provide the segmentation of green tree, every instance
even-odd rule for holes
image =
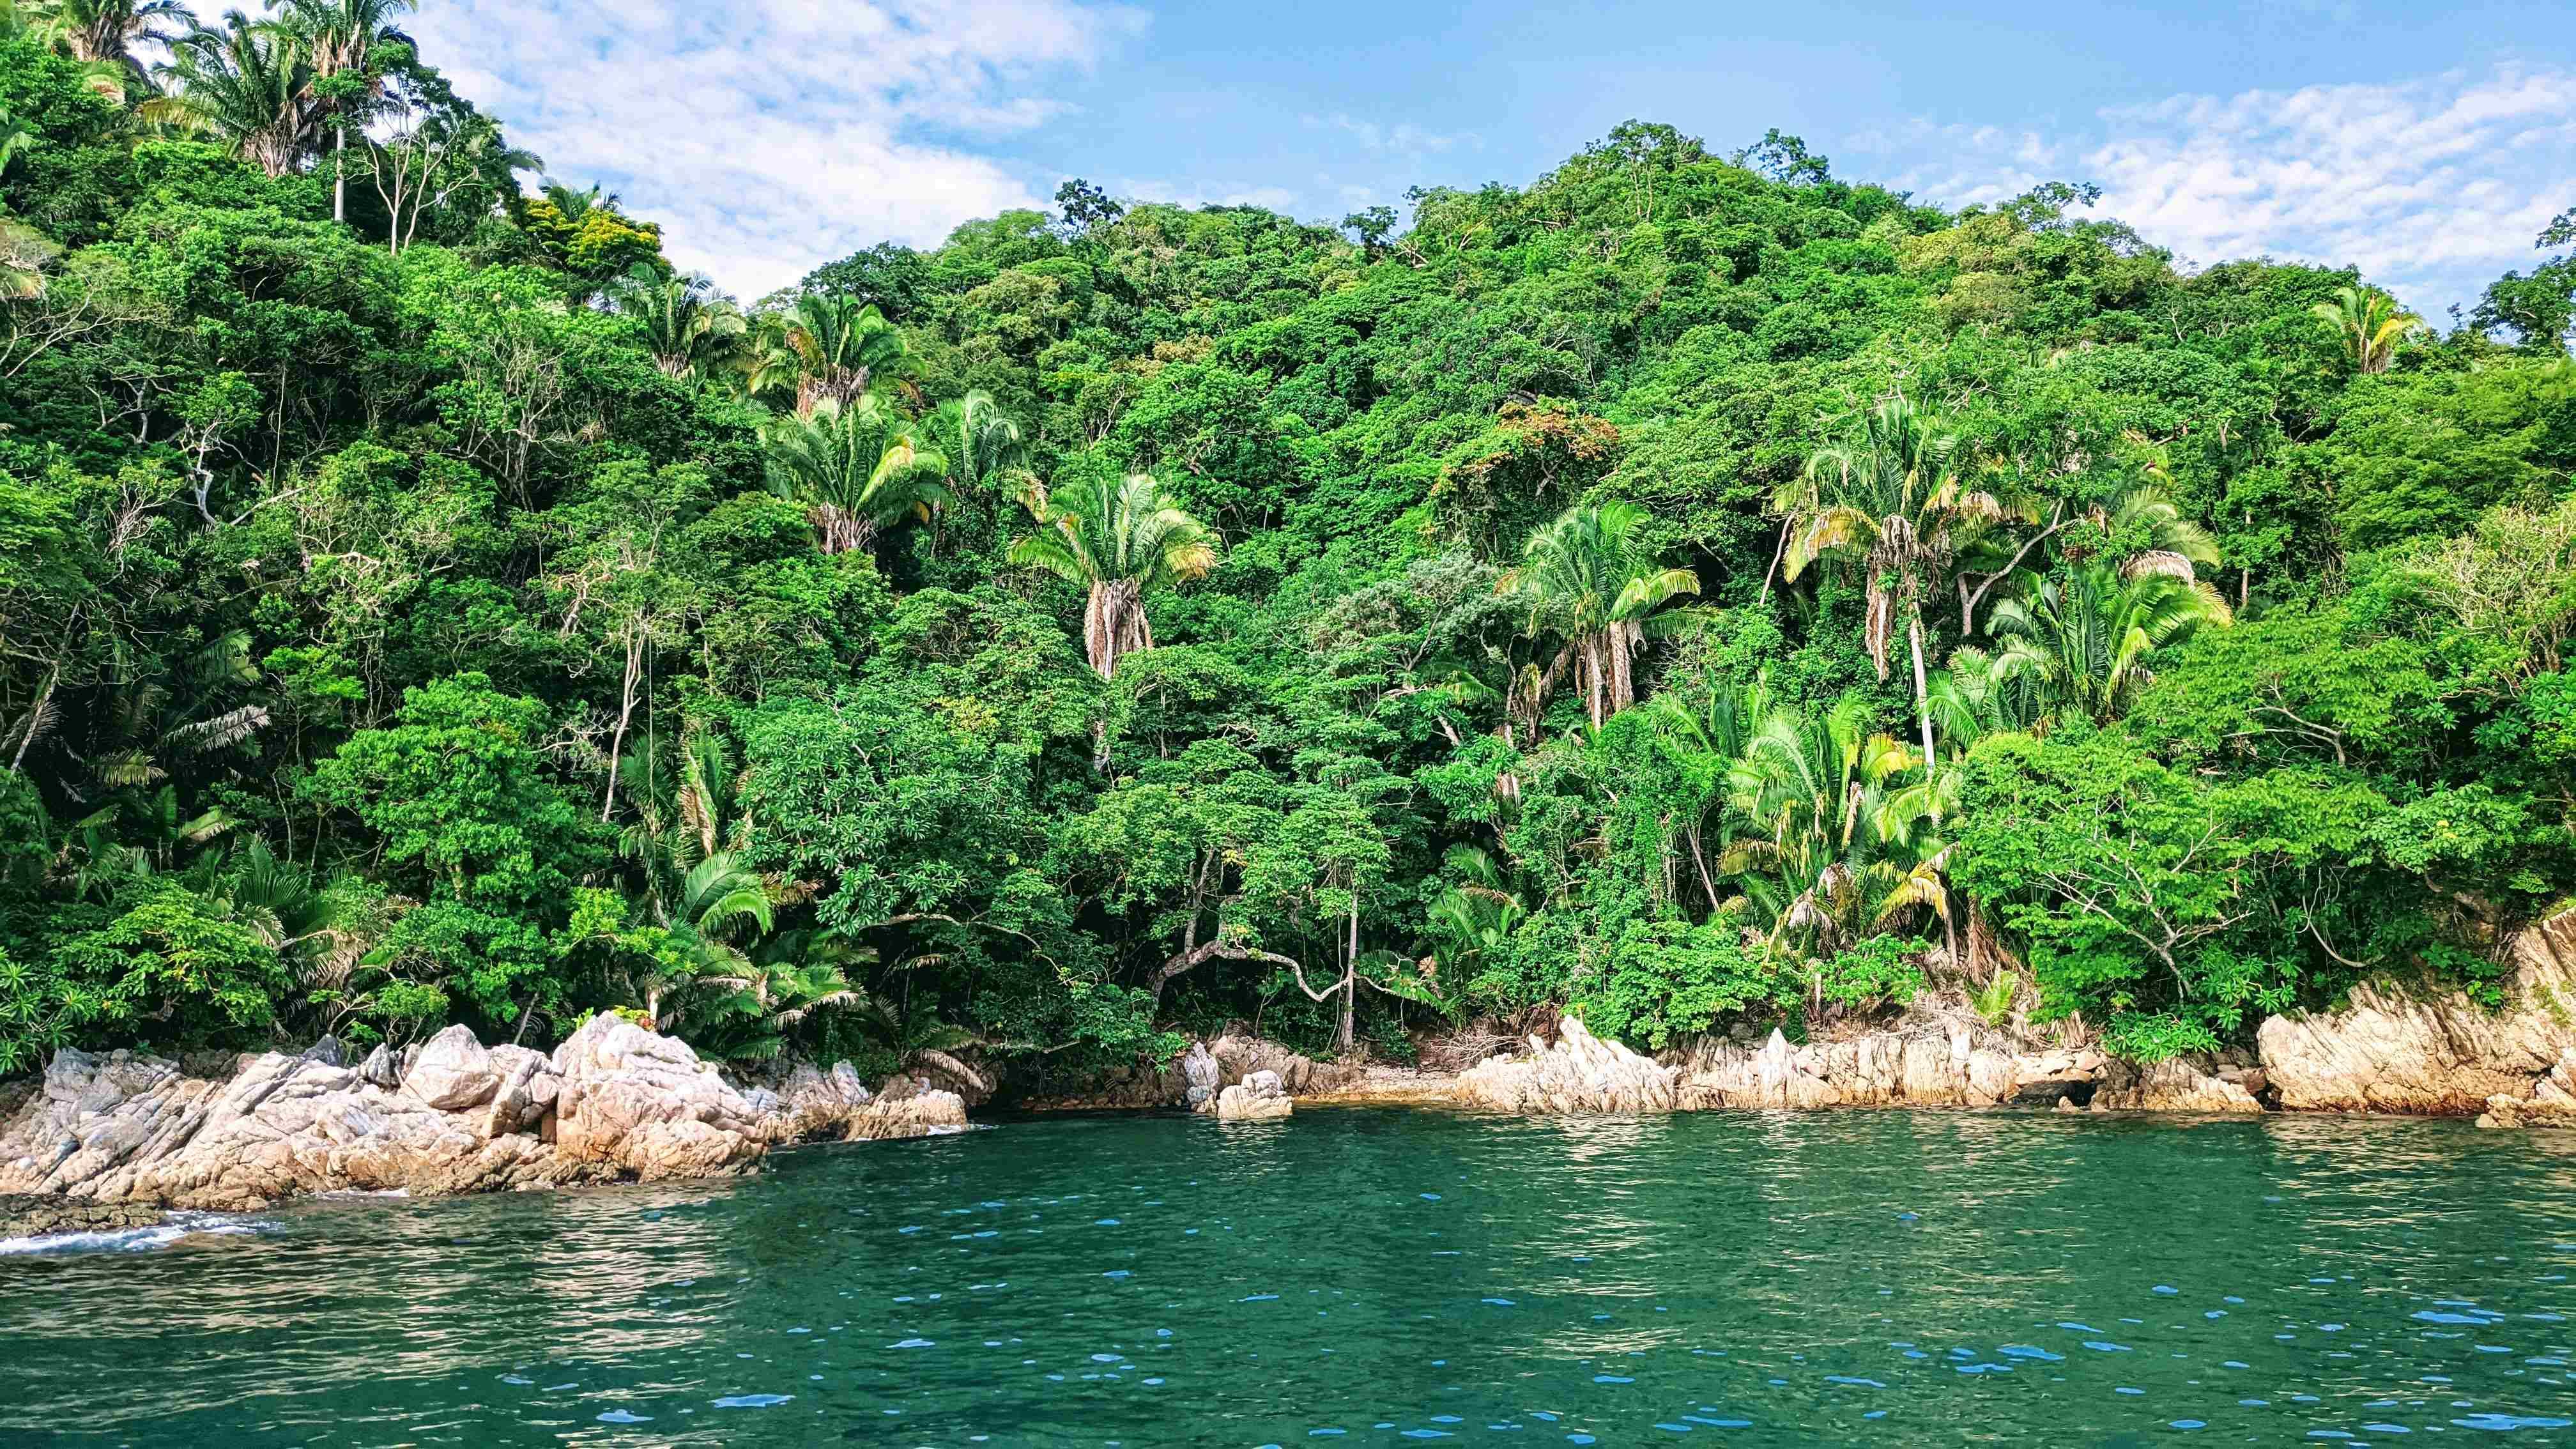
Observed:
[[[1152,596],[1203,576],[1216,565],[1217,545],[1213,534],[1193,517],[1167,501],[1157,480],[1140,473],[1122,479],[1097,471],[1085,481],[1030,492],[1024,501],[1039,531],[1012,544],[1008,558],[1014,564],[1041,568],[1086,591],[1084,648],[1091,667],[1103,680],[1114,678],[1119,659],[1155,647],[1145,602]]]
[[[486,1021],[510,1024],[532,1011],[560,1020],[569,1008],[552,931],[563,923],[576,884],[603,860],[602,838],[553,781],[540,752],[549,721],[541,701],[502,694],[480,673],[469,672],[407,690],[391,725],[359,732],[315,767],[305,791],[316,803],[349,813],[367,833],[390,881],[422,904],[401,916],[383,954],[407,974],[448,981]]]
[[[417,0],[287,0],[280,19],[301,38],[312,74],[308,86],[311,99],[332,134],[333,220],[345,222],[349,136],[363,125],[383,90],[384,53],[388,47],[411,48],[411,37],[395,26],[396,17],[417,9]]]
[[[2151,680],[2150,657],[2205,627],[2224,627],[2233,621],[2231,611],[2210,585],[2162,570],[2150,554],[2122,569],[2098,560],[2037,582],[2025,597],[2008,598],[1993,611],[1988,628],[2002,642],[1991,667],[1997,684],[2026,683],[2058,710],[2076,712],[2097,722],[2109,722],[2123,715],[2139,689]]]
[[[311,146],[319,120],[312,89],[314,70],[305,41],[270,22],[254,20],[233,10],[218,28],[199,28],[172,44],[167,73],[169,91],[146,114],[217,138],[273,179],[293,171]]]
[[[1888,676],[1890,646],[1900,619],[1909,639],[1918,724],[1927,767],[1938,771],[1929,707],[1924,622],[1924,600],[1940,586],[1966,535],[1999,521],[2003,508],[1991,494],[1970,488],[1959,475],[1960,439],[1910,400],[1896,396],[1863,414],[1857,436],[1814,452],[1794,483],[1783,486],[1773,505],[1784,518],[1782,578],[1793,583],[1816,558],[1832,555],[1857,558],[1866,582],[1865,644],[1881,680]]]
[[[2389,371],[2403,343],[2425,327],[2420,317],[2399,311],[2392,297],[2375,289],[2347,287],[2339,290],[2332,302],[2318,303],[2310,310],[2332,330],[2345,353],[2360,373],[2368,375]]]
[[[949,463],[876,396],[862,396],[853,404],[827,398],[810,411],[775,419],[762,433],[771,491],[805,505],[821,537],[823,553],[864,552],[882,529],[909,517],[926,520],[947,497],[944,479]]]
[[[1616,502],[1575,507],[1530,537],[1521,564],[1498,580],[1497,591],[1527,603],[1529,633],[1548,632],[1567,641],[1549,674],[1561,674],[1570,662],[1588,715],[1595,728],[1637,699],[1633,657],[1644,647],[1647,617],[1676,596],[1699,593],[1698,578],[1687,569],[1661,567],[1644,539],[1645,511],[1632,504]]]

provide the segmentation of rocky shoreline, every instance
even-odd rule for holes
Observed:
[[[771,1086],[734,1084],[682,1043],[603,1012],[549,1053],[512,1045],[487,1047],[457,1026],[398,1056],[381,1048],[354,1066],[328,1038],[301,1054],[243,1056],[229,1076],[191,1076],[166,1059],[132,1053],[61,1051],[24,1101],[0,1104],[0,1202],[0,1238],[137,1226],[130,1218],[164,1209],[244,1211],[327,1191],[396,1191],[433,1195],[740,1175],[776,1147],[814,1140],[876,1140],[965,1129],[965,1103],[955,1094],[900,1076],[871,1092],[845,1062],[827,1072],[799,1066]]]
[[[1277,1077],[1293,1104],[1414,1104],[1537,1115],[1628,1114],[1680,1110],[1936,1107],[2228,1114],[2304,1111],[2474,1117],[2487,1127],[2576,1126],[2576,911],[2521,931],[2510,943],[2501,1010],[2456,993],[2420,994],[2387,980],[2360,985],[2337,1010],[2274,1015],[2259,1026],[2253,1051],[2138,1065],[2087,1046],[2056,1045],[2026,1023],[1987,1023],[1957,1001],[1930,998],[1892,1022],[1794,1046],[1777,1030],[1762,1038],[1707,1037],[1652,1058],[1593,1036],[1572,1016],[1451,1071],[1313,1062],[1276,1043],[1233,1032],[1199,1044],[1169,1067],[1140,1066],[1104,1079],[1086,1093],[1021,1102],[1035,1110],[1189,1106],[1196,1110],[1259,1073]]]
[[[729,1081],[683,1043],[602,1013],[550,1053],[481,1043],[459,1026],[397,1056],[380,1049],[353,1066],[329,1040],[299,1055],[242,1056],[229,1075],[191,1075],[168,1060],[128,1053],[59,1052],[42,1082],[0,1101],[0,1238],[141,1227],[163,1209],[253,1210],[299,1195],[350,1190],[443,1194],[740,1175],[777,1147],[808,1141],[901,1138],[965,1129],[968,1100],[984,1101],[994,1085],[960,1063],[959,1092],[903,1075],[870,1090],[850,1066],[794,1066],[764,1084]],[[1894,1022],[1794,1045],[1776,1030],[1764,1038],[1708,1037],[1652,1058],[1594,1036],[1572,1015],[1524,1038],[1486,1040],[1452,1070],[1318,1062],[1242,1032],[1195,1043],[1178,1059],[1106,1075],[1079,1094],[1018,1101],[1029,1110],[1183,1108],[1226,1122],[1279,1122],[1302,1105],[1408,1104],[1539,1116],[1889,1106],[2227,1114],[2303,1111],[2475,1117],[2481,1127],[2576,1126],[2576,912],[2517,935],[2503,1010],[2454,994],[2416,995],[2389,981],[2362,985],[2336,1010],[2275,1015],[2259,1025],[2253,1052],[2137,1065],[1930,999]]]

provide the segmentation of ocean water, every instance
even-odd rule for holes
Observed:
[[[226,1222],[230,1234],[0,1256],[0,1443],[134,1445],[789,1445],[2010,1444],[2014,1445],[2576,1443],[2576,1135],[2480,1133],[2460,1123],[2270,1117],[2246,1122],[1887,1112],[1547,1122],[1394,1110],[1310,1109],[1284,1125],[1227,1126],[1175,1116],[1036,1117],[942,1140],[800,1149],[741,1182],[440,1201],[344,1198]]]

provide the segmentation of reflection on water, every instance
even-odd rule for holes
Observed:
[[[0,1441],[154,1445],[815,1444],[1277,1445],[1446,1438],[1494,1443],[2162,1443],[2198,1433],[2238,1442],[2388,1443],[2435,1431],[2575,1443],[2576,1142],[2437,1123],[2297,1118],[2205,1122],[1886,1112],[1551,1122],[1348,1108],[1234,1128],[1180,1117],[1060,1117],[923,1142],[808,1149],[745,1182],[442,1201],[338,1200],[270,1215],[251,1236],[189,1239],[158,1251],[0,1257]]]

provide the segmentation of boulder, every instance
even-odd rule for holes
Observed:
[[[924,1079],[897,1077],[881,1085],[880,1091],[847,1115],[841,1136],[846,1141],[880,1140],[948,1134],[967,1130],[966,1101],[959,1093],[929,1085]]]
[[[1207,1109],[1220,1121],[1267,1121],[1283,1119],[1293,1114],[1293,1105],[1280,1075],[1276,1071],[1262,1070],[1254,1073],[1242,1082],[1227,1086],[1214,1098]]]
[[[1554,1044],[1532,1035],[1527,1053],[1481,1061],[1458,1076],[1456,1090],[1461,1104],[1494,1110],[1549,1115],[1623,1114],[1673,1110],[1679,1103],[1676,1072],[1617,1043],[1594,1037],[1575,1016],[1561,1019]]]
[[[426,1043],[403,1077],[403,1089],[434,1110],[455,1111],[477,1106],[489,1100],[500,1087],[500,1075],[494,1065],[491,1052],[478,1041],[470,1029],[460,1024],[448,1027]]]
[[[1214,1098],[1222,1085],[1223,1075],[1222,1067],[1204,1042],[1193,1042],[1180,1064],[1184,1085],[1183,1103],[1193,1111],[1200,1110]]]

